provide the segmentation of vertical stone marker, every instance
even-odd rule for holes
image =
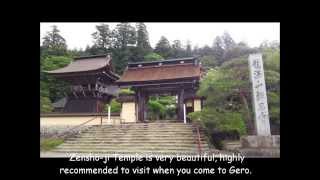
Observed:
[[[265,81],[263,65],[262,56],[261,54],[251,54],[250,53],[248,63],[249,61],[250,78],[252,85],[252,97],[254,113],[255,125],[257,135],[253,135],[243,136],[240,138],[241,146],[238,150],[244,155],[248,157],[280,157],[280,135],[271,135],[269,118],[267,98],[266,88]]]
[[[271,135],[268,109],[267,97],[265,81],[263,65],[262,56],[262,54],[250,54],[249,57],[249,63],[250,77],[252,85],[252,92],[253,106],[255,117],[254,116],[255,121],[256,131],[258,136],[269,136]]]

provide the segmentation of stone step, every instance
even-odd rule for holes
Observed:
[[[196,130],[192,129],[178,129],[174,128],[176,129],[118,129],[102,130],[87,130],[83,132],[96,133],[105,133],[122,132],[138,132],[136,133],[141,132],[164,132],[162,133],[169,132],[167,133],[173,132],[171,133],[178,132],[188,132],[188,133],[192,132],[196,132]]]
[[[116,127],[108,128],[92,128],[87,130],[90,131],[105,131],[120,130],[118,131],[125,130],[134,130],[138,131],[140,130],[142,131],[147,130],[164,131],[168,131],[185,130],[196,130],[196,128],[188,127],[121,127],[118,128]]]
[[[146,132],[142,133],[84,133],[79,135],[79,136],[84,137],[129,137],[127,136],[133,137],[137,137],[142,136],[147,137],[151,136],[158,137],[166,137],[177,136],[188,137],[188,136],[192,137],[196,137],[197,136],[193,134],[189,132],[190,133],[163,133]]]
[[[188,144],[197,144],[198,142],[194,140],[187,140],[171,141],[165,140],[149,141],[145,142],[147,141],[129,140],[122,141],[116,140],[106,140],[94,141],[80,140],[76,140],[72,141],[68,140],[64,142],[68,144],[75,144],[79,143],[84,144],[113,144],[124,143],[141,144],[147,144],[145,143],[154,144],[164,144],[168,143],[175,144],[183,143]],[[201,144],[207,144],[207,142],[205,141],[200,141]]]
[[[119,140],[120,141],[126,141],[124,140],[133,141],[133,140],[140,141],[146,141],[144,140],[152,141],[163,140],[174,141],[185,140],[196,141],[197,139],[198,138],[190,137],[169,137],[163,138],[153,137],[149,137],[147,138],[142,136],[142,137],[131,138],[129,137],[119,137],[115,139],[114,137],[107,137],[103,138],[99,137],[81,137],[69,138],[66,140],[74,141],[78,140],[78,139],[90,141],[90,140],[101,141],[106,140],[104,141],[110,140],[115,141]],[[199,140],[206,141],[206,138],[204,137]]]
[[[168,128],[172,128],[176,127],[181,128],[194,128],[194,126],[190,125],[179,124],[175,125],[159,124],[145,125],[147,124],[138,125],[140,124],[131,124],[133,125],[129,124],[131,125],[95,125],[91,128],[154,128],[159,127]]]
[[[125,151],[130,152],[146,152],[150,151],[150,152],[154,151],[158,151],[181,152],[196,152],[200,150],[196,147],[182,147],[178,148],[170,147],[132,147],[129,149],[120,149],[116,147],[114,148],[108,147],[107,149],[106,147],[102,148],[97,148],[99,147],[93,148],[86,148],[82,147],[78,148],[74,147],[66,148],[61,148],[57,147],[54,151],[55,152],[120,152]],[[204,152],[207,149],[203,149]]]
[[[198,148],[197,144],[120,144],[122,143],[117,144],[109,145],[111,144],[105,145],[107,144],[90,144],[92,145],[84,144],[65,144],[65,143],[61,145],[58,148],[98,148],[104,149],[113,148],[122,148],[120,147],[129,148],[127,147],[134,148],[172,148],[170,147],[179,148]],[[209,146],[206,145],[203,145],[203,144],[200,146],[204,148]]]
[[[164,154],[181,153],[199,154],[197,130],[192,124],[175,123],[169,122],[171,123],[139,123],[120,125],[95,125],[78,135],[69,138],[62,144],[52,151],[54,152],[69,153],[120,153],[118,154],[146,153],[150,152]],[[209,146],[202,130],[200,130],[200,136],[201,134],[200,143],[201,151],[209,151]]]
[[[100,150],[96,151],[81,150],[83,151],[72,150],[66,151],[60,150],[56,151],[51,151],[54,153],[69,154],[73,153],[82,154],[100,154],[104,156],[107,155],[111,155],[111,156],[115,154],[130,155],[134,155],[139,154],[139,155],[143,154],[152,155],[190,155],[198,155],[199,153],[199,151],[191,151],[187,152],[175,151],[143,151],[145,152],[137,151],[129,151],[125,150],[119,151],[102,151]],[[203,154],[206,152],[211,152],[208,150],[203,150],[201,154]]]
[[[144,138],[154,137],[159,138],[159,137],[163,138],[170,137],[192,137],[196,138],[197,137],[196,135],[192,133],[182,134],[166,134],[158,133],[152,134],[154,133],[137,134],[128,133],[126,134],[109,134],[105,133],[107,134],[102,134],[98,135],[94,134],[81,134],[77,137],[98,137],[103,138],[108,137],[112,137],[116,138],[121,137],[133,137],[131,138],[140,137],[146,137]]]

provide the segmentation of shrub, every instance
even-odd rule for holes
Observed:
[[[121,109],[121,103],[118,102],[114,99],[112,99],[111,103],[110,101],[111,109],[111,113],[120,113]],[[108,113],[108,104],[106,104],[104,109],[106,113],[107,111]]]
[[[164,58],[160,55],[156,53],[150,53],[144,56],[144,58],[145,61],[152,61],[163,60]]]
[[[53,107],[49,98],[47,97],[40,96],[40,112],[52,112],[53,108]]]
[[[131,90],[129,88],[127,89],[121,89],[119,94],[122,95],[134,95],[135,93],[135,92]]]

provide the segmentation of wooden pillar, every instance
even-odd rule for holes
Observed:
[[[184,119],[184,89],[182,89],[179,91],[178,98],[178,120],[183,121]]]
[[[142,122],[146,119],[144,117],[145,101],[145,95],[139,88],[137,95],[138,93],[138,119],[141,123]]]
[[[149,94],[145,93],[145,97],[144,110],[144,119],[147,119],[148,115],[147,117],[148,106],[147,106],[149,99]]]

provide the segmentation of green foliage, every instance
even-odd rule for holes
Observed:
[[[209,133],[212,133],[216,131],[226,131],[224,132],[232,131],[236,131],[241,135],[247,134],[246,133],[246,128],[245,123],[243,120],[244,118],[242,114],[238,112],[224,111],[219,110],[212,108],[204,108],[201,112],[197,112],[189,113],[188,116],[190,118],[194,121],[198,121],[200,123],[207,129]]]
[[[152,120],[167,119],[174,119],[176,115],[176,101],[174,96],[151,96],[147,105],[148,105],[148,115]]]
[[[151,120],[157,120],[164,116],[165,114],[165,106],[157,101],[158,100],[149,100],[148,103],[148,108],[150,115]]]
[[[172,55],[169,57],[173,58],[186,57],[186,52],[184,48],[183,50],[182,44],[180,40],[174,40],[173,43],[171,51]]]
[[[170,44],[167,38],[163,36],[162,36],[158,43],[156,45],[154,52],[158,54],[166,59],[170,57],[171,57],[172,53],[171,45]]]
[[[116,99],[112,99],[112,101],[110,103],[111,109],[111,113],[120,113],[121,111],[121,103],[117,102]],[[106,112],[108,112],[108,104],[106,104],[104,110]]]
[[[64,67],[65,66],[66,66],[71,63],[72,59],[72,58],[64,56],[47,56],[47,57],[43,59],[42,69],[46,71],[49,71]]]
[[[137,31],[137,47],[141,48],[142,49],[147,52],[150,52],[152,49],[150,45],[148,32],[147,29],[146,25],[143,23],[137,23],[136,27]]]
[[[121,89],[119,93],[121,95],[133,95],[136,93],[128,88],[126,89]]]
[[[210,55],[206,56],[201,57],[200,61],[201,61],[203,67],[208,68],[213,68],[217,66],[218,64],[218,62],[214,56]]]
[[[200,87],[197,93],[200,96],[206,97],[205,106],[202,111],[189,114],[190,118],[195,121],[200,120],[200,123],[210,132],[218,131],[225,132],[235,130],[241,134],[246,134],[249,129],[248,128],[253,126],[247,126],[253,121],[250,121],[249,117],[253,118],[251,103],[251,87],[249,81],[249,73],[247,55],[241,56],[237,55],[237,57],[225,61],[222,65],[208,71],[206,77],[200,82]],[[278,49],[270,49],[264,49],[265,74],[268,97],[268,104],[271,123],[280,125],[280,81],[279,66],[280,58]],[[228,51],[234,51],[232,50],[238,46],[235,45]]]
[[[44,96],[40,96],[40,112],[52,112],[53,108],[51,102],[49,98]]]
[[[131,26],[130,23],[119,23],[121,24],[117,24],[116,27],[112,32],[113,36],[113,47],[116,48],[124,49],[125,48],[129,45],[131,45],[136,44],[137,38],[135,27]]]
[[[42,151],[46,151],[50,150],[63,143],[65,141],[61,138],[43,138],[45,139],[41,139],[40,142],[40,150]]]
[[[276,92],[268,92],[267,95],[268,100],[269,114],[270,120],[271,122],[279,125],[280,123],[280,95]]]
[[[105,24],[101,24],[96,26],[96,32],[93,33],[92,36],[94,40],[94,48],[101,51],[102,52],[98,54],[106,53],[112,45],[112,33],[110,29],[109,30],[109,25]]]
[[[50,98],[51,102],[61,98],[65,96],[64,94],[68,92],[69,90],[67,83],[57,80],[54,78],[45,74],[46,73],[42,73],[42,75],[40,81],[41,88],[40,89],[41,96]],[[41,70],[44,71],[48,71],[53,70],[64,67],[70,63],[72,59],[70,57],[62,56],[46,56],[42,61]]]
[[[58,26],[52,26],[52,30],[48,32],[47,33],[45,37],[43,38],[44,40],[42,44],[43,44],[43,51],[46,51],[46,54],[55,55],[65,55],[67,52],[67,47],[66,40],[58,33],[60,32],[57,27]]]
[[[274,71],[279,72],[280,72],[280,51],[279,49],[275,49],[275,50],[268,48],[270,49],[264,49],[263,51],[264,67],[265,69]]]
[[[148,54],[144,56],[144,60],[147,61],[152,61],[163,60],[163,57],[156,53],[148,53]]]

